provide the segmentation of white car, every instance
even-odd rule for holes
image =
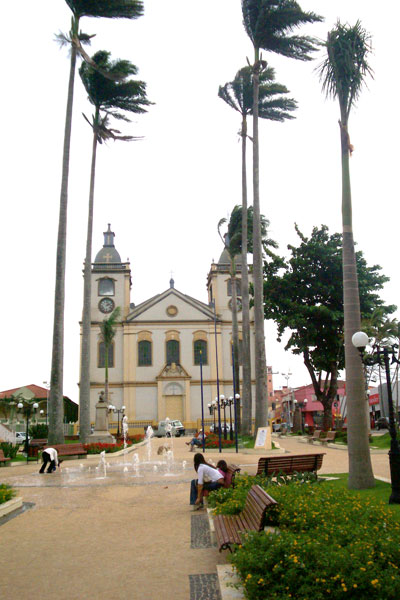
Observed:
[[[25,443],[26,439],[26,433],[24,432],[16,432],[15,437],[16,435],[16,444],[21,444]],[[30,439],[29,436],[28,439]]]

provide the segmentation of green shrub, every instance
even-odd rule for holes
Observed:
[[[357,600],[365,599],[372,600],[394,600],[400,598],[400,547],[398,543],[400,535],[400,516],[385,504],[342,489],[339,494],[331,486],[303,484],[296,482],[289,485],[276,486],[270,493],[280,504],[267,512],[268,523],[279,527],[279,534],[265,532],[248,534],[232,557],[232,561],[242,580],[247,598],[251,600],[279,600],[291,598],[321,600],[329,598],[334,600],[345,597]]]
[[[36,424],[30,426],[29,431],[31,438],[36,439],[47,439],[48,437],[48,426],[45,424]]]
[[[7,457],[13,459],[15,458],[19,449],[19,445],[15,445],[9,442],[0,442],[0,449],[2,449],[5,457]]]
[[[7,484],[0,484],[0,504],[4,503],[8,501],[13,498],[16,494],[16,492],[12,487]]]

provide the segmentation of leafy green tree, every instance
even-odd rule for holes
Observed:
[[[339,100],[340,118],[339,122],[341,145],[342,183],[343,268],[343,282],[345,326],[344,328],[348,418],[349,475],[348,486],[353,489],[362,489],[374,486],[374,481],[368,441],[369,424],[364,399],[364,381],[363,368],[359,353],[352,343],[352,337],[361,327],[360,305],[352,222],[352,211],[349,158],[353,149],[350,140],[348,126],[351,109],[359,97],[367,76],[372,74],[368,61],[368,55],[371,49],[369,34],[362,28],[359,21],[353,26],[343,25],[338,21],[336,25],[329,33],[325,43],[326,57],[320,68],[323,91],[328,95]]]
[[[58,233],[57,242],[54,311],[51,371],[49,403],[49,443],[60,443],[64,442],[63,423],[63,376],[64,332],[65,278],[67,223],[68,186],[70,145],[72,122],[73,98],[75,74],[77,57],[85,54],[81,43],[89,43],[90,36],[79,31],[79,24],[82,17],[124,18],[135,19],[143,14],[143,0],[65,0],[72,12],[71,30],[67,36],[60,35],[59,40],[63,43],[69,43],[71,48],[69,81],[64,136],[60,201]]]
[[[83,61],[79,71],[83,83],[88,94],[89,101],[96,108],[91,122],[85,117],[93,131],[92,154],[88,214],[86,250],[84,273],[84,288],[82,332],[80,399],[80,439],[85,444],[90,433],[90,337],[91,319],[90,315],[91,299],[91,264],[94,196],[97,145],[110,140],[130,141],[135,139],[131,136],[122,136],[119,131],[111,128],[109,124],[110,118],[129,121],[125,113],[146,113],[146,107],[150,104],[146,97],[146,87],[144,82],[127,78],[138,73],[136,66],[125,60],[111,61],[109,52],[99,51],[91,58],[93,65]],[[111,75],[118,74],[119,80],[104,77],[103,72]]]
[[[259,86],[260,74],[267,67],[260,54],[261,49],[299,60],[310,60],[311,54],[316,49],[316,40],[307,36],[291,35],[292,31],[303,24],[321,21],[321,17],[311,12],[303,12],[297,2],[293,0],[242,0],[242,10],[245,29],[253,45],[254,50],[253,77],[253,194],[254,218],[254,260],[253,264],[254,298],[255,335],[256,357],[255,363],[256,377],[256,428],[266,425],[267,419],[266,364],[263,305],[263,271],[260,223],[259,173],[259,137],[258,128]]]
[[[249,285],[247,259],[248,245],[248,234],[247,219],[241,225],[241,282],[242,304],[242,338],[243,374],[242,401],[243,411],[242,432],[246,435],[251,434],[252,419],[251,366],[250,344]],[[218,94],[227,104],[241,115],[241,128],[239,133],[242,143],[242,211],[247,213],[247,172],[246,165],[247,143],[247,116],[253,114],[253,72],[250,66],[239,69],[233,81],[219,87]],[[289,113],[297,107],[295,100],[283,96],[288,93],[287,87],[275,82],[275,70],[269,67],[260,73],[259,90],[259,117],[275,121],[283,121],[294,117]]]
[[[270,252],[268,259],[264,264],[264,302],[265,318],[274,320],[278,327],[278,338],[280,342],[285,331],[290,331],[290,336],[285,348],[295,354],[303,356],[304,363],[310,375],[315,395],[324,408],[324,430],[332,427],[332,404],[336,398],[338,373],[344,368],[344,322],[342,268],[342,235],[336,233],[329,235],[328,226],[314,227],[310,237],[306,237],[296,225],[296,231],[300,239],[299,246],[289,245],[290,257],[286,260]],[[360,283],[361,312],[364,318],[369,318],[377,308],[385,315],[392,313],[396,306],[386,306],[378,293],[389,278],[380,273],[381,268],[377,264],[369,268],[362,254],[359,250],[356,254],[357,267]],[[364,409],[366,403],[364,394]]]
[[[100,325],[100,341],[104,343],[105,361],[105,401],[108,405],[109,401],[108,399],[109,395],[109,351],[116,333],[116,325],[121,314],[121,310],[118,305],[113,311],[108,318],[105,318]]]

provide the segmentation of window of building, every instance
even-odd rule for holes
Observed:
[[[194,364],[196,365],[200,365],[200,355],[201,357],[201,361],[203,365],[204,365],[208,364],[207,345],[207,341],[200,339],[194,341],[194,346],[193,344],[194,352]]]
[[[146,340],[143,340],[138,342],[138,366],[151,366],[152,362],[152,345],[150,341]]]
[[[105,357],[106,355],[105,350],[105,346],[104,342],[99,342],[98,347],[98,367],[101,368],[105,368]],[[113,343],[109,346],[108,351],[108,368],[113,368],[114,366],[114,343]]]
[[[115,292],[115,288],[113,279],[108,278],[104,278],[99,280],[98,285],[98,295],[101,296],[114,296]]]
[[[179,345],[179,341],[175,340],[168,340],[166,343],[166,355],[167,361],[166,359],[167,364],[173,364],[171,363],[180,364],[179,349],[180,351]]]
[[[241,296],[241,281],[240,279],[236,279],[236,292],[237,296]],[[230,278],[227,282],[227,294],[228,296],[232,296],[232,281]]]

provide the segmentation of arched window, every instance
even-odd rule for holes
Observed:
[[[99,342],[98,347],[98,368],[105,368],[105,346],[104,342]],[[114,343],[111,343],[111,344],[108,349],[108,368],[113,368],[114,366]]]
[[[207,340],[199,339],[194,341],[193,347],[194,355],[194,364],[196,365],[200,365],[200,352],[201,354],[201,361],[203,365],[209,364],[208,363],[207,344]]]
[[[147,340],[142,340],[138,342],[138,366],[152,366],[152,343]]]
[[[179,345],[179,341],[175,340],[168,340],[166,343],[166,359],[167,364],[171,364],[173,363],[178,364],[180,363],[179,350],[180,350]]]
[[[241,281],[240,279],[236,279],[236,294],[237,296],[241,296]],[[230,278],[227,282],[227,294],[228,296],[232,296],[232,281]]]
[[[98,295],[101,296],[114,296],[115,292],[115,288],[113,279],[108,278],[103,278],[99,280],[98,285]]]

